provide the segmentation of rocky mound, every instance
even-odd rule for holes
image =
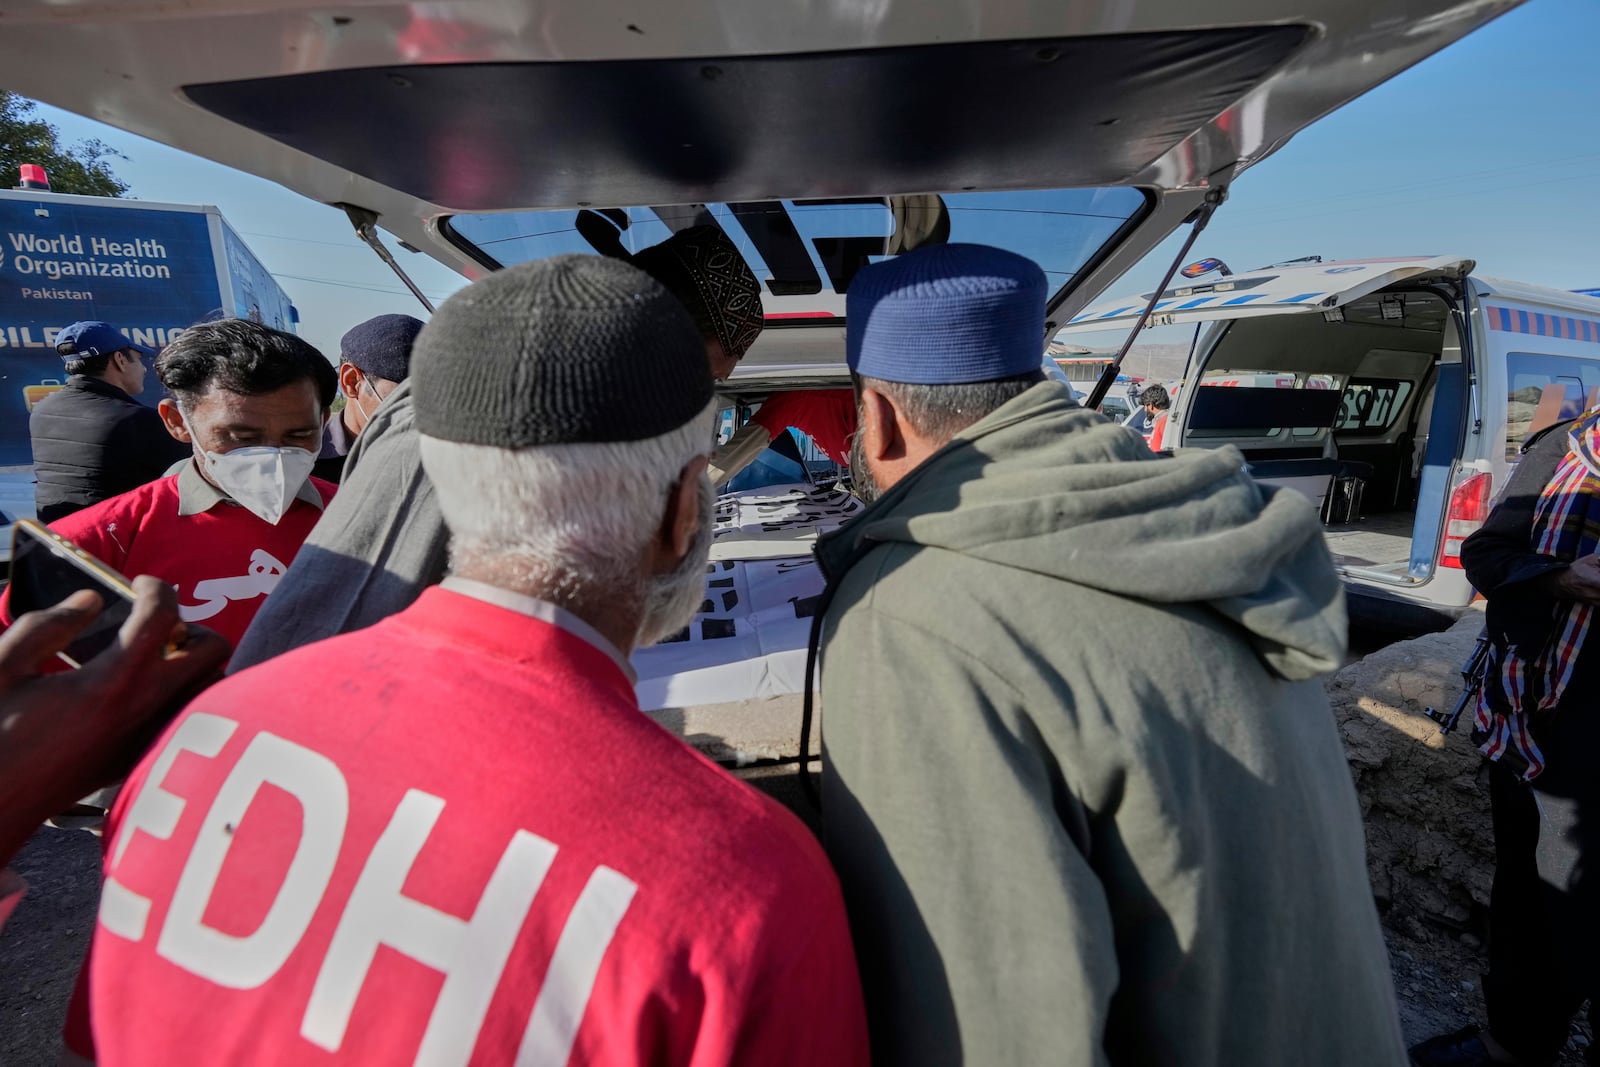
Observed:
[[[1461,693],[1460,667],[1470,654],[1483,621],[1476,611],[1448,631],[1389,646],[1345,668],[1329,681],[1328,692],[1343,738],[1365,817],[1371,880],[1388,924],[1412,936],[1420,934],[1419,925],[1481,935],[1493,872],[1493,842],[1487,791],[1487,768],[1468,739],[1470,712],[1457,730],[1446,738],[1425,712],[1426,707],[1449,709]]]

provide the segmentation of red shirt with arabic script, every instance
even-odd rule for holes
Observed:
[[[179,474],[156,480],[51,523],[51,529],[126,576],[152,575],[177,587],[181,618],[215,630],[236,646],[263,602],[285,572],[322,512],[304,499],[296,499],[277,525],[271,525],[242,507],[221,499],[199,514],[179,515]],[[335,485],[312,477],[311,482],[326,504],[337,490]],[[0,621],[11,622],[8,593],[0,602]]]

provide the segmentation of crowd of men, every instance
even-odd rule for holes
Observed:
[[[106,824],[103,902],[67,1032],[70,1054],[111,1064],[353,1063],[1375,1065],[1407,1063],[1350,774],[1319,680],[1345,657],[1343,594],[1311,508],[1253,483],[1233,449],[1155,452],[1135,433],[1081,407],[1040,369],[1047,281],[1033,262],[991,247],[934,245],[862,269],[846,296],[850,390],[779,398],[755,431],[716,450],[714,392],[761,332],[760,285],[720,231],[699,228],[634,256],[564,256],[502,270],[452,296],[427,323],[389,315],[347,333],[337,370],[305,341],[243,320],[196,325],[158,354],[159,411],[135,410],[148,354],[100,322],[61,335],[73,384],[38,407],[40,501],[57,531],[135,580],[135,610],[111,649],[72,672],[49,659],[100,609],[94,593],[13,620],[0,639],[0,857],[77,797],[126,777]],[[866,510],[815,550],[829,584],[818,613],[824,738],[820,843],[796,817],[640,715],[629,655],[680,630],[703,599],[715,487],[788,425],[808,425],[849,468]],[[1493,690],[1479,716],[1515,728],[1496,782],[1497,934],[1489,1030],[1450,1035],[1411,1051],[1419,1064],[1549,1063],[1593,983],[1593,876],[1582,871],[1593,785],[1576,677],[1546,696],[1555,713],[1520,723],[1521,695]],[[1490,593],[1521,581],[1557,608],[1570,661],[1598,596],[1600,430],[1589,420],[1514,516],[1489,525],[1502,544]],[[1503,674],[1514,682],[1550,669],[1525,636],[1509,644]],[[173,443],[136,473],[124,452],[158,428]],[[1557,944],[1549,893],[1587,941]],[[105,428],[75,438],[64,426],[95,411]]]

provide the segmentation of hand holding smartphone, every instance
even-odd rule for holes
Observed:
[[[132,612],[135,595],[128,579],[104,563],[78,548],[70,541],[33,520],[19,520],[14,529],[9,598],[10,613],[13,618],[56,606],[74,593],[89,589],[101,596],[102,611],[56,656],[76,669],[110,646]],[[182,643],[181,622],[173,647]]]
[[[231,650],[225,639],[201,626],[186,626],[179,621],[178,598],[172,586],[146,575],[129,583],[102,565],[76,554],[47,531],[30,530],[20,534],[35,544],[19,546],[30,560],[18,573],[26,596],[11,600],[14,622],[0,637],[0,862],[16,850],[40,822],[107,783],[121,779],[173,715],[199,690],[217,679]],[[82,669],[48,672],[41,668],[63,653]],[[66,583],[64,596],[57,602],[52,591],[51,582]],[[126,620],[119,626],[105,626],[106,615]]]

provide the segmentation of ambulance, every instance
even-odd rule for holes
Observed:
[[[1248,273],[1180,282],[1158,296],[1150,321],[1153,326],[1197,325],[1185,379],[1194,386],[1179,396],[1170,415],[1164,447],[1239,448],[1257,479],[1302,493],[1321,515],[1328,544],[1346,584],[1353,619],[1412,632],[1440,628],[1459,616],[1475,597],[1460,564],[1460,542],[1482,524],[1529,436],[1600,401],[1600,297],[1485,277],[1472,260],[1452,255],[1329,261],[1300,261]],[[1072,316],[1065,335],[1130,326],[1155,294],[1142,292],[1098,303]]]

